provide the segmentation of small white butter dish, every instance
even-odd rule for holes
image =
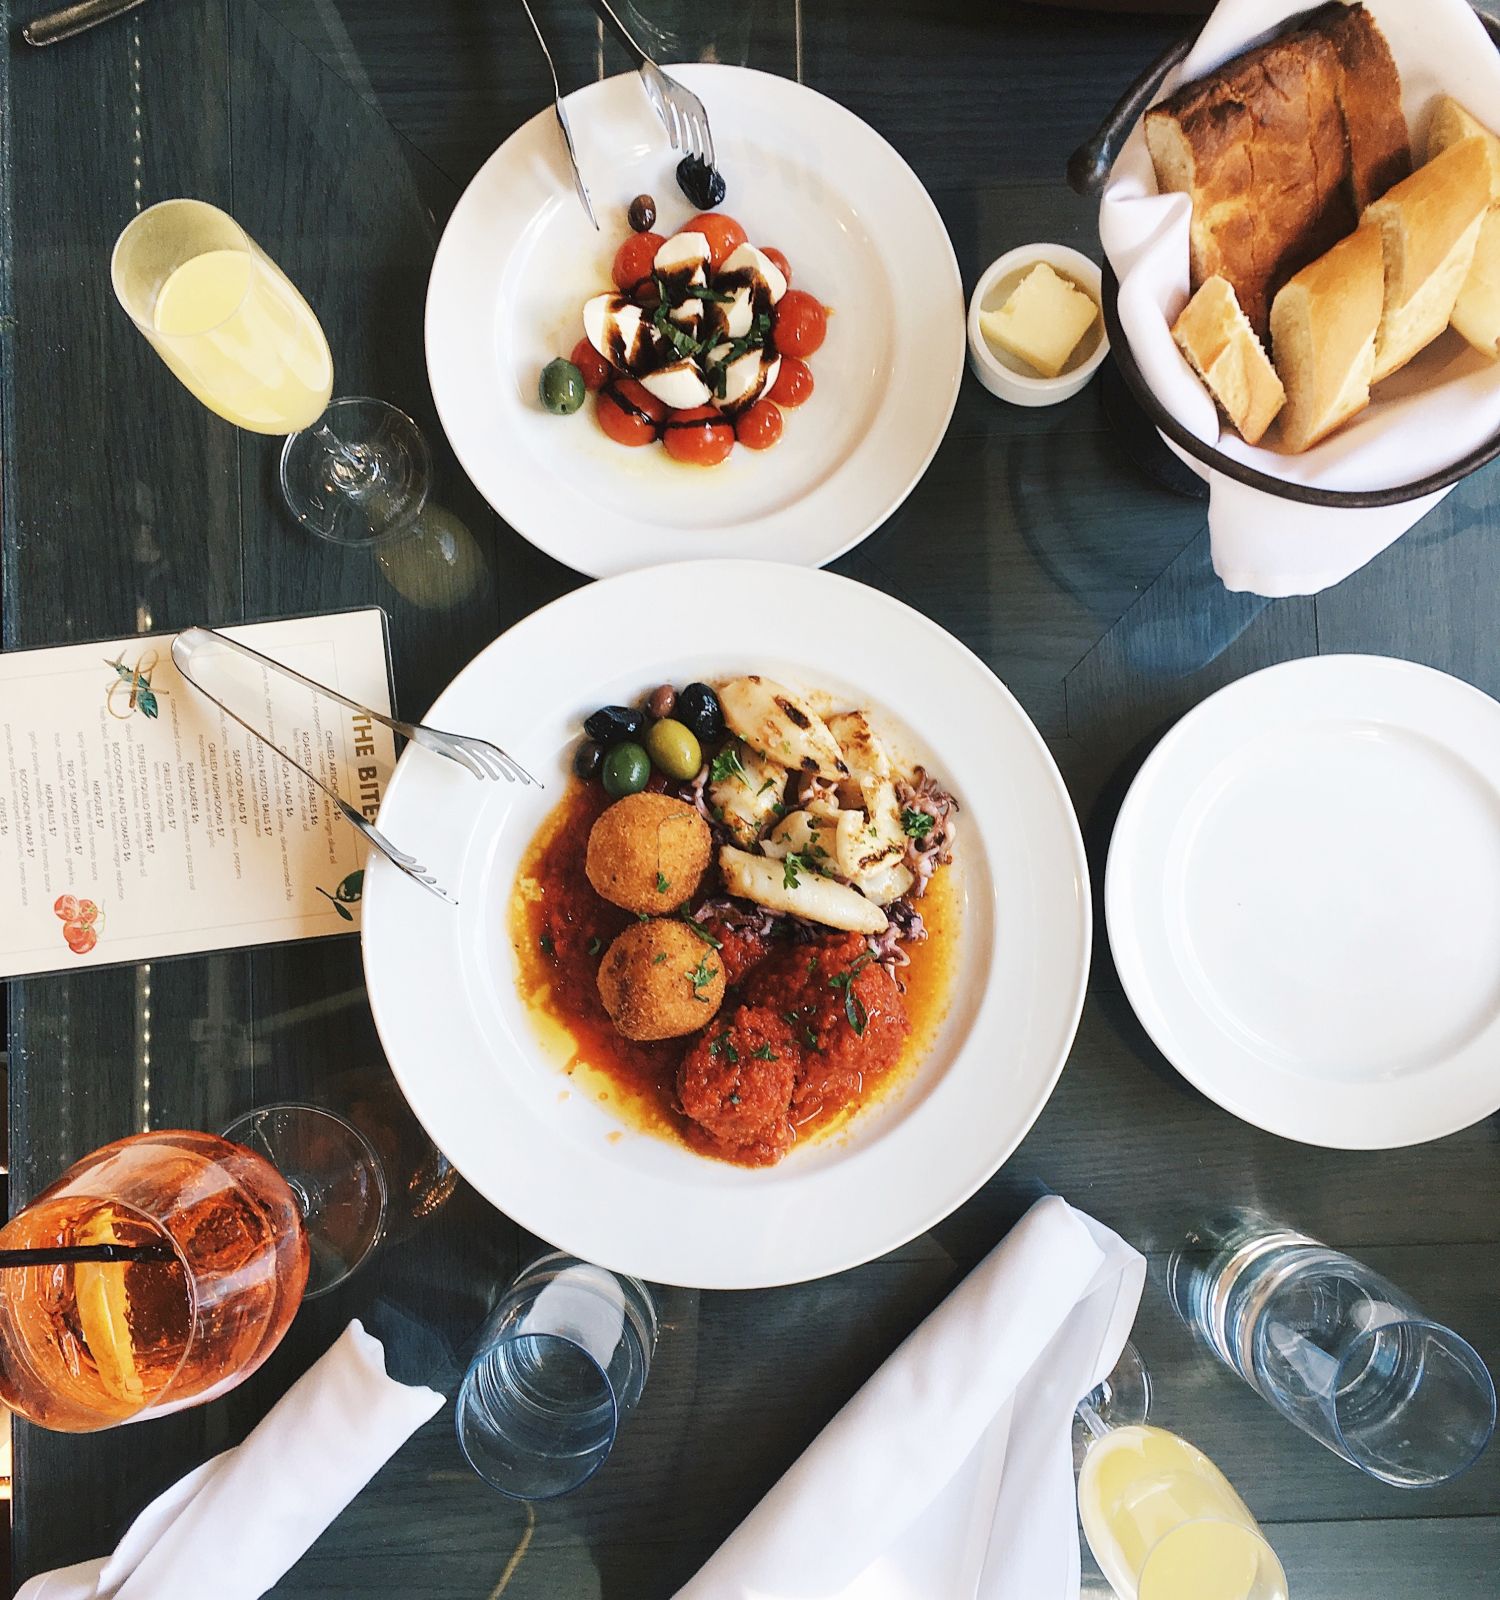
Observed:
[[[967,329],[969,368],[990,392],[1011,403],[1030,407],[1054,405],[1075,395],[1088,383],[1109,350],[1101,311],[1056,377],[1043,377],[1020,358],[990,342],[980,327],[981,311],[999,311],[1029,271],[1043,261],[1100,306],[1102,291],[1100,267],[1078,251],[1062,245],[1037,243],[1019,247],[998,258],[981,276],[969,304]]]

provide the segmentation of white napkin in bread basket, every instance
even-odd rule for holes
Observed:
[[[1500,363],[1491,363],[1450,331],[1375,391],[1370,408],[1334,435],[1298,457],[1247,445],[1221,422],[1214,403],[1171,339],[1171,325],[1189,297],[1189,200],[1185,194],[1159,195],[1142,125],[1136,126],[1115,165],[1101,203],[1100,240],[1120,283],[1119,314],[1134,357],[1154,393],[1185,427],[1226,454],[1283,479],[1337,489],[1381,489],[1423,477],[1452,463],[1500,430]],[[1319,592],[1363,566],[1435,506],[1442,493],[1382,510],[1347,510],[1306,506],[1247,487],[1183,456],[1210,483],[1210,528],[1214,568],[1227,588],[1275,597]],[[1450,93],[1487,126],[1500,132],[1500,57],[1467,0],[1364,0],[1385,35],[1400,72],[1415,161],[1423,158],[1431,106],[1440,93]],[[1307,0],[1220,0],[1186,60],[1164,83],[1160,99],[1278,31],[1287,20],[1311,8]]]

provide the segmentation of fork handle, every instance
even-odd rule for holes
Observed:
[[[590,7],[621,43],[631,56],[637,68],[650,61],[650,57],[630,32],[607,0],[586,0]]]

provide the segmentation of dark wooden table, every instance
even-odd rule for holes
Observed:
[[[498,631],[583,580],[531,550],[487,509],[443,445],[425,383],[421,326],[426,276],[448,209],[492,148],[545,103],[542,63],[515,6],[456,0],[154,0],[127,19],[44,53],[19,45],[14,29],[42,0],[0,0],[11,40],[0,83],[3,216],[4,644],[12,648],[373,602],[389,610],[400,704],[419,715],[451,674]],[[1154,1271],[1136,1333],[1156,1376],[1157,1418],[1206,1447],[1267,1526],[1301,1600],[1493,1597],[1500,1565],[1500,1448],[1447,1488],[1407,1493],[1373,1483],[1292,1429],[1193,1346],[1160,1292],[1164,1256],[1195,1219],[1228,1202],[1255,1203],[1381,1267],[1500,1364],[1500,1152],[1494,1120],[1437,1144],[1377,1155],[1304,1149],[1246,1127],[1187,1088],[1148,1042],[1120,991],[1100,920],[1091,993],[1071,1062],[1038,1126],[1002,1172],[952,1218],[894,1255],[824,1282],[751,1295],[663,1293],[664,1332],[645,1398],[604,1473],[577,1495],[528,1520],[465,1470],[445,1410],[398,1455],[275,1592],[289,1596],[655,1599],[683,1582],[865,1377],[1047,1184],[1150,1251]],[[1151,486],[1106,424],[1099,384],[1056,410],[1007,409],[967,378],[947,440],[908,503],[839,569],[915,604],[979,652],[1020,698],[1061,763],[1084,823],[1097,884],[1119,798],[1151,743],[1182,712],[1220,685],[1269,663],[1322,650],[1390,653],[1429,662],[1500,694],[1500,477],[1483,472],[1368,568],[1320,599],[1269,603],[1224,592],[1212,575],[1202,507]],[[1063,162],[1126,82],[1185,25],[1164,17],[1080,16],[994,0],[638,0],[683,50],[795,75],[852,108],[896,144],[936,197],[968,283],[1003,249],[1042,237],[1097,251],[1094,209],[1063,188]],[[288,1094],[319,1100],[381,1125],[408,1173],[423,1155],[381,1059],[353,939],[14,984],[10,991],[12,1204],[99,1143],[151,1125],[221,1126],[253,1103]],[[336,354],[340,391],[382,394],[414,411],[435,443],[443,534],[385,564],[303,537],[272,499],[275,441],[235,432],[174,383],[113,303],[106,266],[114,234],[139,205],[181,193],[226,205],[287,270],[319,311]],[[225,1401],[166,1420],[85,1438],[17,1428],[16,1576],[110,1549],[134,1512],[192,1465],[239,1439],[353,1314],[390,1337],[399,1369],[446,1380],[488,1297],[538,1245],[461,1185],[445,1209],[397,1238],[341,1292],[306,1309],[268,1367]],[[573,85],[624,66],[579,5],[547,0],[542,9]]]

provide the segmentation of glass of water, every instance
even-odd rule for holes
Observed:
[[[1425,1314],[1397,1287],[1358,1261],[1255,1213],[1239,1212],[1200,1231],[1169,1263],[1169,1292],[1180,1315],[1216,1354],[1286,1418],[1350,1463],[1381,1481],[1400,1487],[1426,1487],[1449,1481],[1475,1462],[1495,1432],[1496,1392],[1491,1375],[1469,1342]]]
[[[456,1432],[467,1461],[492,1487],[518,1500],[542,1500],[568,1493],[584,1484],[607,1459],[621,1419],[635,1406],[644,1387],[657,1334],[657,1315],[645,1285],[556,1251],[533,1262],[515,1281],[488,1321],[461,1387],[456,1408]]]

